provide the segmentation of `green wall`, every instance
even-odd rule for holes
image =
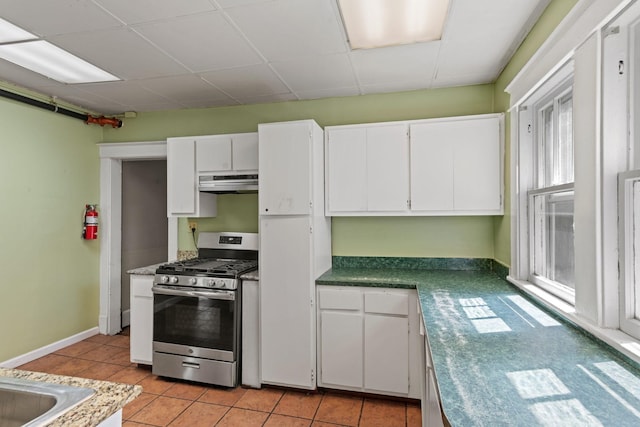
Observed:
[[[505,91],[506,87],[529,60],[567,14],[579,0],[552,0],[538,21],[529,33],[494,84],[495,112],[507,112],[510,105],[510,97]],[[505,148],[505,171],[506,175],[505,186],[505,215],[501,217],[495,217],[493,238],[495,249],[494,257],[498,261],[507,266],[511,265],[510,246],[511,199],[510,164],[511,155],[510,126],[510,116],[506,113]]]
[[[2,200],[0,207],[0,270],[2,274],[0,285],[0,362],[96,326],[98,322],[99,302],[99,241],[83,241],[80,236],[84,203],[97,203],[99,199],[99,161],[96,143],[102,139],[102,129],[96,126],[87,126],[81,121],[13,102],[0,99],[0,115],[2,122],[0,133],[0,193]]]
[[[493,111],[494,85],[471,86],[363,96],[219,108],[142,113],[135,119],[126,120],[122,129],[105,129],[105,141],[128,141],[161,140],[169,136],[211,134],[256,131],[259,123],[313,118],[322,126],[489,113]],[[332,246],[334,255],[477,257],[494,258],[492,217],[414,217],[410,218],[386,217],[382,218],[333,218]],[[257,231],[257,196],[220,196],[218,218],[198,221],[198,231],[215,231],[234,228],[243,231]],[[193,250],[193,242],[185,221],[180,221],[179,248],[185,250]],[[234,204],[233,210],[227,204]]]

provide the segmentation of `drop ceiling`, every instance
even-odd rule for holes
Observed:
[[[359,95],[489,83],[495,80],[550,0],[452,0],[441,41],[367,50],[350,51],[336,0],[0,0],[0,17],[118,76],[122,81],[71,85],[60,83],[0,59],[0,80],[62,100],[94,112],[108,114],[210,107]]]

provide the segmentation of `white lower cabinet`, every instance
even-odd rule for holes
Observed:
[[[131,362],[152,365],[153,318],[153,295],[151,289],[153,285],[154,275],[131,275],[130,280],[130,356]]]
[[[241,381],[242,385],[257,388],[261,388],[260,379],[260,374],[259,351],[260,353],[259,340],[259,282],[251,280],[242,280],[242,360]]]
[[[434,370],[428,338],[420,310],[420,306],[418,305],[418,313],[420,318],[420,332],[422,345],[421,347],[422,365],[425,369],[422,371],[421,398],[422,427],[443,427],[444,425],[442,412],[440,402],[439,393]]]
[[[419,332],[419,320],[416,309],[417,296],[414,290],[401,289],[318,286],[318,342],[319,386],[323,387],[397,396],[420,398],[421,368],[421,338]]]
[[[328,311],[321,311],[320,322],[320,334],[323,345],[320,349],[320,358],[322,365],[320,369],[321,375],[320,382],[326,386],[331,386],[355,388],[363,388],[363,347],[362,343],[363,331],[362,317],[360,313]]]

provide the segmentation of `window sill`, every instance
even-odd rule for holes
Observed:
[[[640,364],[640,341],[617,329],[603,328],[594,325],[584,318],[576,314],[575,307],[534,285],[529,282],[515,279],[511,276],[507,276],[507,280],[528,295],[550,310],[576,326],[586,331],[626,356],[635,362]]]

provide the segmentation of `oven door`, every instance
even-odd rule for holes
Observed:
[[[158,352],[232,362],[236,361],[238,347],[239,301],[236,291],[185,289],[167,288],[160,286],[152,287],[154,311],[153,320],[153,346],[154,352]]]

